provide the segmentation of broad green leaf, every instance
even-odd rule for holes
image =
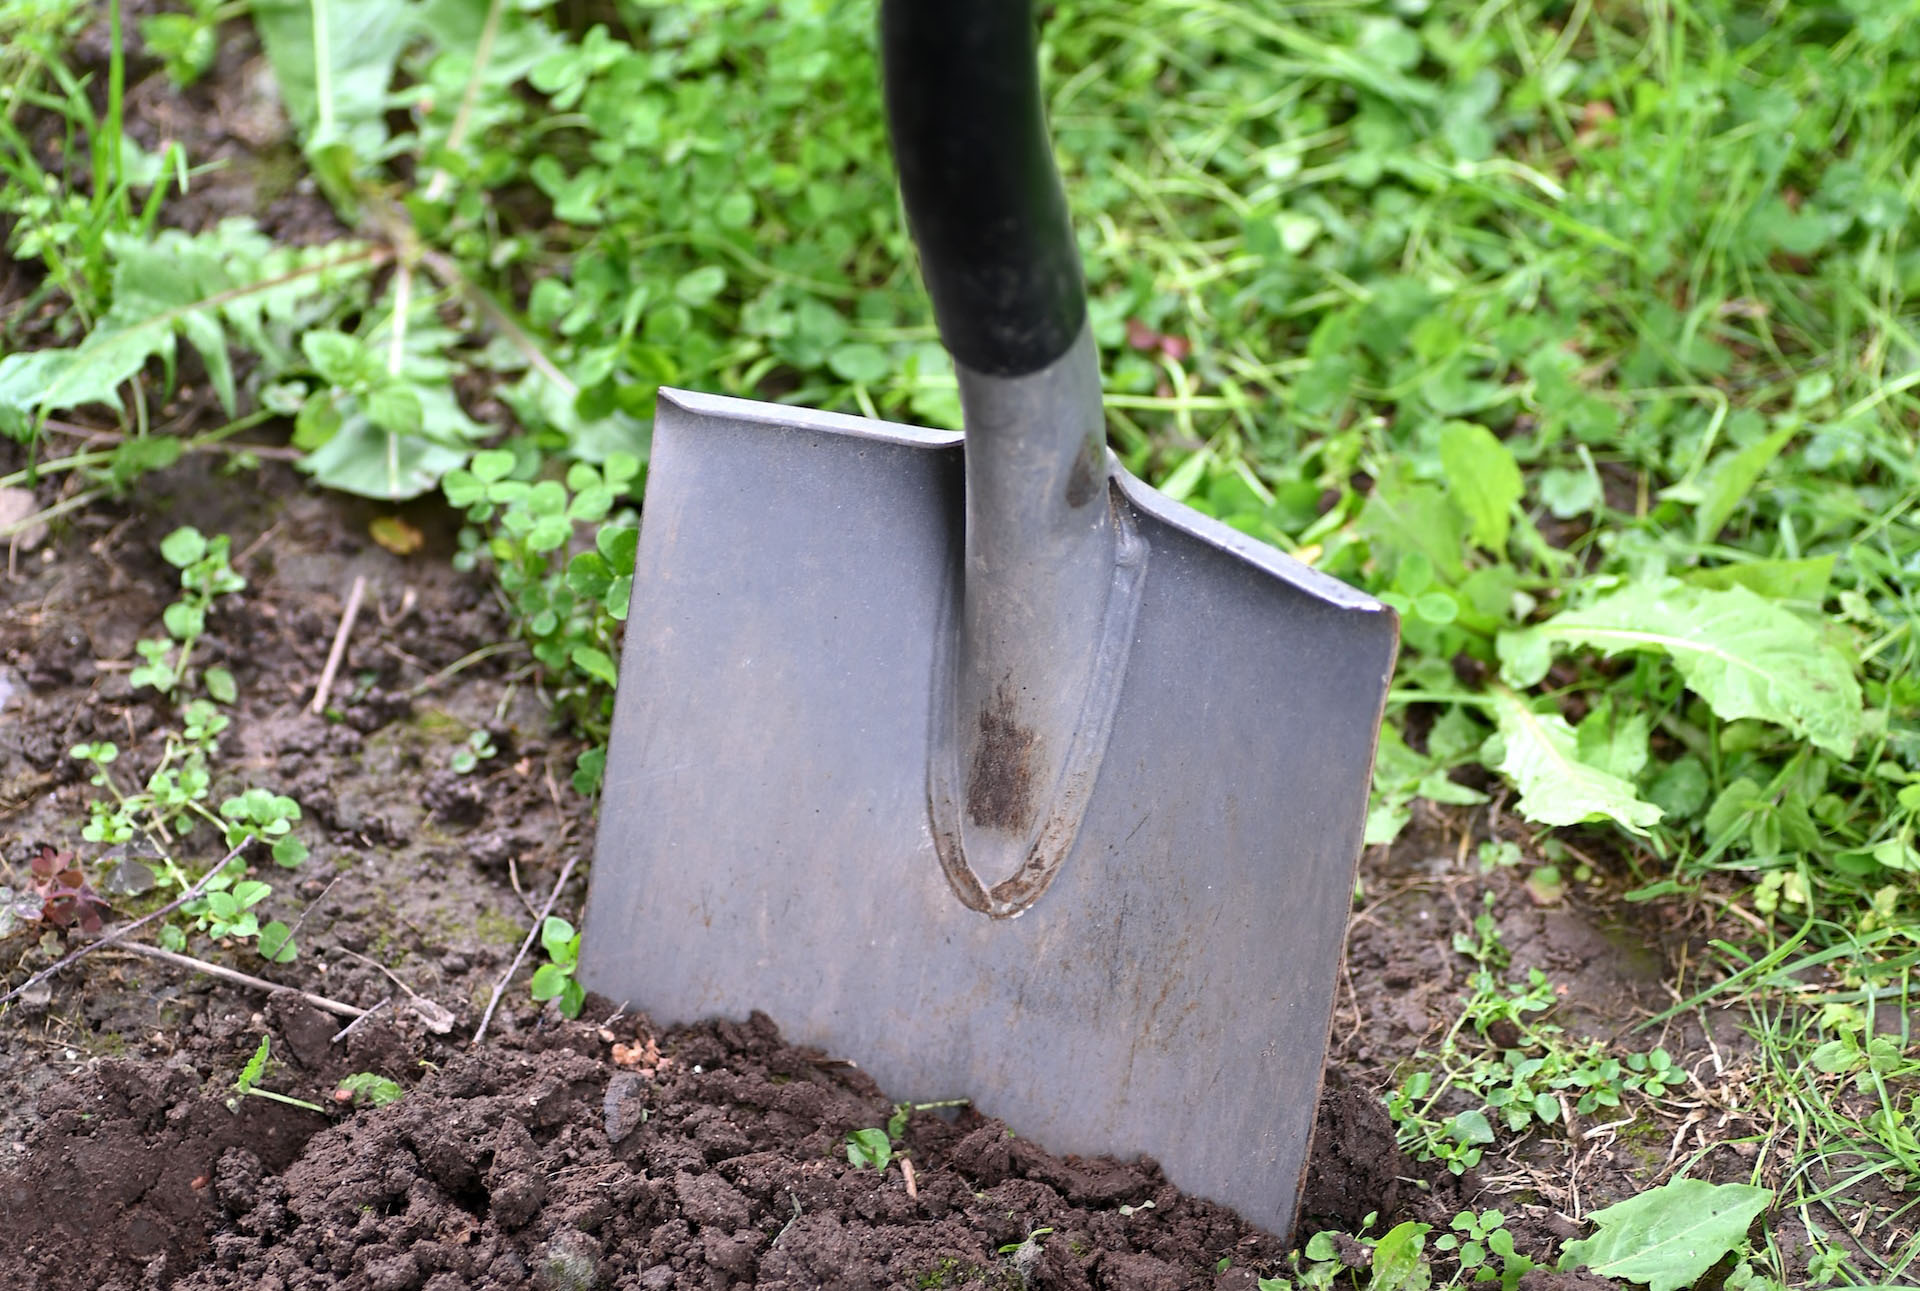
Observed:
[[[374,1107],[384,1106],[403,1098],[404,1091],[398,1083],[390,1079],[371,1072],[359,1072],[342,1079],[338,1087],[353,1096],[355,1102],[364,1102]]]
[[[1817,557],[1754,561],[1695,571],[1687,575],[1687,581],[1698,586],[1715,589],[1743,586],[1768,599],[1801,602],[1818,605],[1825,601],[1836,560],[1835,554]]]
[[[338,435],[300,463],[323,485],[361,496],[392,501],[414,498],[431,489],[441,474],[464,460],[462,452],[419,439],[404,439],[378,431],[365,417],[349,418]]]
[[[871,385],[886,379],[894,365],[886,352],[878,346],[867,342],[854,342],[837,347],[828,355],[827,362],[834,374],[849,382],[865,385]]]
[[[598,551],[577,553],[568,563],[566,576],[568,585],[575,593],[588,600],[598,600],[605,594],[611,584],[613,576],[606,560]]]
[[[396,61],[411,33],[416,6],[391,0],[254,0],[251,12],[286,107],[310,154],[343,143],[360,159],[379,155],[387,140],[385,118]]]
[[[472,474],[481,482],[491,484],[506,479],[516,465],[515,455],[508,450],[489,449],[474,454],[470,467]]]
[[[1741,1183],[1716,1185],[1693,1179],[1678,1179],[1590,1215],[1599,1230],[1593,1237],[1565,1245],[1559,1267],[1563,1272],[1584,1268],[1601,1275],[1646,1284],[1650,1291],[1674,1291],[1691,1285],[1719,1260],[1744,1244],[1749,1226],[1773,1201],[1771,1190]]]
[[[231,704],[237,697],[237,685],[231,672],[223,667],[209,667],[203,674],[202,680],[211,698],[222,703]]]
[[[164,559],[176,568],[183,569],[201,559],[207,551],[207,540],[198,530],[190,526],[183,526],[169,533],[160,543],[160,551]]]
[[[585,645],[576,645],[570,653],[573,663],[584,672],[610,686],[617,686],[618,676],[615,664],[605,652]]]
[[[570,922],[557,916],[548,916],[542,925],[541,938],[543,947],[551,958],[557,962],[570,963],[578,950],[574,940],[576,933]]]
[[[1610,774],[1629,781],[1636,778],[1648,761],[1651,718],[1644,712],[1616,714],[1610,697],[1603,696],[1577,726],[1578,754],[1580,760]]]
[[[871,1127],[850,1132],[847,1137],[847,1160],[857,1168],[871,1168],[884,1171],[893,1157],[893,1148],[885,1130],[877,1127]]]
[[[1580,760],[1577,735],[1560,715],[1535,713],[1519,696],[1504,688],[1496,688],[1492,697],[1498,738],[1489,742],[1490,765],[1511,780],[1519,791],[1518,809],[1529,821],[1562,826],[1603,818],[1612,819],[1632,832],[1643,833],[1663,815],[1658,807],[1639,798],[1631,782]]]
[[[1737,506],[1750,492],[1760,476],[1798,431],[1797,426],[1789,425],[1776,430],[1762,439],[1718,460],[1701,488],[1701,499],[1695,513],[1695,540],[1702,543],[1711,542],[1724,526]]]
[[[259,930],[256,947],[262,957],[273,963],[288,963],[296,958],[298,951],[290,928],[283,922],[276,920],[270,922]]]
[[[1603,502],[1604,496],[1598,476],[1591,470],[1554,467],[1542,472],[1537,483],[1541,500],[1555,518],[1566,520],[1593,510]]]
[[[727,277],[724,269],[716,265],[706,265],[688,272],[677,280],[674,287],[674,293],[677,299],[689,306],[697,308],[710,302],[726,287]]]
[[[1698,758],[1689,755],[1678,759],[1661,770],[1648,789],[1648,798],[1670,816],[1683,819],[1693,816],[1705,804],[1710,787],[1710,779],[1705,766]]]
[[[378,363],[358,338],[333,329],[315,329],[302,335],[300,342],[302,351],[317,373],[327,381],[336,385],[351,386],[378,375],[380,369]]]
[[[1401,1223],[1383,1235],[1373,1252],[1372,1276],[1368,1284],[1369,1291],[1423,1291],[1430,1283],[1430,1269],[1422,1254],[1430,1225],[1409,1221]],[[1490,1129],[1486,1141],[1492,1138]]]
[[[557,998],[563,994],[570,979],[565,970],[556,964],[549,963],[539,966],[533,975],[531,983],[531,996],[537,1000],[545,1000]]]
[[[1754,717],[1778,724],[1842,756],[1850,755],[1863,729],[1862,693],[1851,663],[1813,628],[1784,608],[1740,586],[1712,590],[1664,579],[1627,587],[1586,608],[1565,612],[1532,629],[1501,634],[1498,644],[1503,674],[1510,683],[1528,687],[1543,677],[1553,643],[1589,647],[1610,654],[1633,650],[1659,651],[1670,657],[1686,682],[1725,721]]]
[[[112,306],[79,346],[66,350],[46,350],[0,357],[0,432],[23,439],[41,417],[94,402],[118,406],[120,387],[156,357],[171,371],[177,356],[177,337],[183,335],[201,354],[217,394],[230,414],[236,399],[227,351],[227,329],[263,357],[262,374],[267,378],[292,361],[292,337],[318,313],[343,303],[342,281],[363,274],[370,258],[358,248],[335,246],[309,249],[278,249],[246,221],[230,220],[194,236],[169,228],[149,238],[109,231],[102,242],[113,264]]]
[[[8,354],[0,358],[0,433],[24,443],[35,434],[38,417],[43,410],[43,398],[48,390],[65,380],[65,373],[74,360],[75,352],[71,350],[40,350]]]
[[[1462,550],[1466,534],[1460,513],[1446,495],[1435,486],[1408,481],[1397,467],[1384,470],[1360,515],[1357,527],[1370,541],[1381,563],[1395,566],[1403,555],[1418,552],[1428,560],[1435,575],[1448,585],[1458,584],[1464,573]]]
[[[615,527],[604,527],[595,534],[596,547],[605,558],[611,570],[616,574],[630,574],[633,569],[637,547],[638,529],[630,525]]]
[[[1509,531],[1511,510],[1523,494],[1523,479],[1511,450],[1485,427],[1465,421],[1451,421],[1442,428],[1438,450],[1446,474],[1449,494],[1467,515],[1472,540],[1495,554],[1504,551]]]

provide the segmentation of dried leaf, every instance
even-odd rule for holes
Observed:
[[[398,515],[377,517],[369,523],[369,535],[382,547],[398,556],[407,556],[420,549],[424,542],[424,534]]]

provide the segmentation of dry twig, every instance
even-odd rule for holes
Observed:
[[[481,1042],[504,991],[538,937],[545,920],[552,910],[560,893],[579,859],[577,851],[567,861],[551,890],[543,908],[506,971],[496,983],[485,1011],[471,1043],[475,1047]]]
[[[336,674],[345,654],[347,643],[365,593],[366,579],[364,575],[356,575],[309,708],[310,714],[319,715],[324,711]]]
[[[119,948],[123,951],[154,959],[268,993],[289,992],[312,1006],[340,1016],[359,1019],[372,1011],[267,980],[210,962],[142,943],[126,943]]]

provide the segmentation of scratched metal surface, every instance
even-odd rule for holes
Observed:
[[[1369,599],[1125,479],[1151,558],[1114,730],[1080,837],[1051,888],[1020,918],[995,920],[962,906],[940,869],[928,823],[927,753],[934,640],[960,542],[959,437],[765,405],[676,393],[661,400],[583,941],[582,980],[667,1024],[764,1008],[791,1038],[858,1061],[897,1099],[968,1098],[1057,1153],[1152,1155],[1175,1183],[1283,1235],[1290,1225],[1310,1136],[1379,720],[1395,643],[1392,615]]]

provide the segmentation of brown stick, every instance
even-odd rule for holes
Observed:
[[[340,1030],[332,1036],[331,1043],[338,1044],[356,1029],[382,1009],[391,1004],[393,997],[389,996],[384,998],[370,1009],[364,1012],[361,1016],[350,1021]]]
[[[206,961],[142,943],[126,943],[119,949],[268,993],[288,991],[315,1007],[337,1015],[357,1019],[372,1011],[287,986]]]
[[[565,864],[552,889],[543,908],[505,973],[495,984],[489,1002],[471,1043],[475,1047],[481,1042],[504,991],[537,938],[561,891],[579,859],[577,851]]]
[[[365,575],[356,575],[309,708],[310,714],[319,715],[324,711],[336,674],[345,654],[347,644],[365,592],[366,580]]]
[[[70,965],[90,954],[118,943],[137,929],[168,914],[199,897],[210,882],[249,845],[253,837],[249,835],[241,840],[222,860],[213,866],[187,891],[164,907],[110,932],[74,950],[52,965],[36,974],[0,999],[0,1005],[4,1005],[38,984],[48,980]]]

